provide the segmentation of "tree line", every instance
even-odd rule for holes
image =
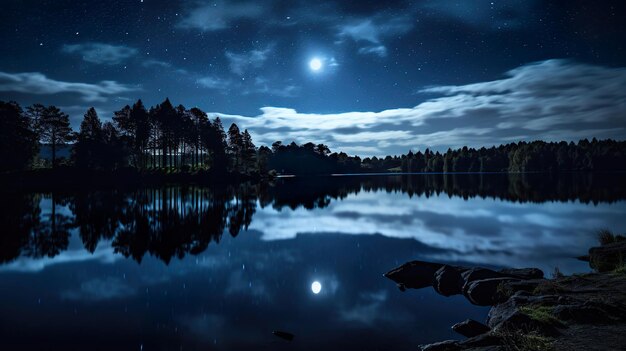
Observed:
[[[234,122],[226,132],[219,117],[210,120],[207,114],[198,108],[187,109],[181,105],[175,106],[167,99],[148,110],[140,99],[131,106],[127,105],[113,114],[112,121],[103,123],[93,107],[87,110],[77,132],[72,130],[68,115],[55,106],[33,105],[24,110],[15,102],[0,102],[0,126],[2,159],[8,161],[1,164],[2,170],[19,170],[33,167],[36,163],[40,145],[45,144],[51,147],[51,168],[59,167],[58,148],[71,143],[71,159],[62,161],[79,169],[102,170],[113,170],[125,167],[140,169],[184,170],[202,169],[214,172],[243,174],[248,175],[258,172],[257,150],[247,129],[242,132]]]
[[[411,151],[401,157],[400,171],[412,173],[417,172],[543,172],[570,171],[619,171],[626,170],[626,142],[622,141],[606,140],[598,140],[594,137],[591,141],[584,139],[577,143],[571,142],[549,142],[539,141],[510,143],[496,147],[475,149],[466,147],[454,150],[448,149],[446,153],[432,152],[427,148],[423,153],[419,151],[415,153]]]
[[[350,156],[343,152],[332,152],[327,145],[311,142],[299,145],[294,142],[287,144],[277,141],[270,146],[256,147],[248,130],[242,131],[234,122],[226,132],[219,117],[212,119],[198,107],[188,109],[181,105],[175,106],[168,99],[148,109],[141,100],[114,112],[110,122],[103,123],[93,107],[86,112],[77,132],[72,130],[68,115],[55,106],[33,105],[23,109],[15,102],[0,102],[0,171],[19,170],[42,167],[56,168],[60,165],[70,165],[78,169],[109,171],[124,168],[142,170],[189,171],[206,171],[223,176],[233,174],[250,176],[266,174],[272,170],[285,174],[317,174],[383,172],[404,172],[408,173],[431,172],[441,173],[464,172],[480,172],[591,171],[626,170],[626,142],[611,139],[573,142],[521,142],[478,149],[465,147],[440,153],[428,149],[399,156],[367,157]],[[49,164],[37,156],[42,144],[51,146],[51,160]],[[69,143],[71,147],[70,159],[59,161],[58,149]]]

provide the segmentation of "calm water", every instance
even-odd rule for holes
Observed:
[[[47,191],[41,192],[4,191],[0,212],[0,349],[242,350],[318,350],[322,348],[364,350],[414,350],[418,344],[459,337],[449,330],[451,325],[467,318],[484,320],[488,309],[471,305],[462,297],[443,298],[429,289],[400,292],[392,282],[382,277],[384,272],[408,260],[417,259],[494,267],[539,267],[549,275],[557,266],[564,273],[587,271],[588,265],[574,259],[595,244],[595,231],[605,227],[622,233],[626,227],[626,188],[623,176],[563,175],[557,178],[544,175],[526,176],[480,175],[432,176],[402,176],[295,178],[277,180],[276,184],[209,188],[175,186],[158,188]],[[289,343],[272,335],[273,329],[295,333],[295,340]],[[318,295],[311,288],[313,281],[322,284]]]

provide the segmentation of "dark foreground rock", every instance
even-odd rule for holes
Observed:
[[[548,279],[543,279],[543,272],[535,268],[495,270],[483,268],[469,268],[414,261],[395,269],[386,275],[397,283],[408,288],[433,286],[436,291],[446,296],[462,293],[471,303],[492,306],[485,324],[470,319],[453,326],[453,330],[468,338],[464,340],[450,340],[421,346],[422,350],[435,351],[470,350],[474,351],[499,350],[626,350],[626,273],[624,269],[609,272],[593,273]],[[600,263],[598,254],[611,263],[620,258],[616,254],[620,243],[603,250],[590,250],[590,257],[596,257],[596,264]]]
[[[446,296],[456,295],[461,293],[464,282],[461,272],[458,268],[446,265],[445,265],[438,269],[434,274],[432,283],[435,290],[440,294]]]
[[[422,261],[411,261],[400,266],[384,274],[384,276],[396,282],[401,289],[405,288],[420,289],[425,287],[432,286],[433,276],[443,265],[443,264],[434,263]]]
[[[501,297],[500,287],[506,282],[536,281],[536,278],[543,278],[543,272],[536,268],[512,269],[506,269],[498,271],[480,267],[471,268],[458,266],[454,266],[422,261],[410,261],[384,274],[384,276],[396,282],[401,291],[405,291],[407,288],[414,289],[433,287],[435,291],[442,295],[447,296],[462,294],[473,304],[484,306],[490,306],[500,301]],[[530,289],[535,286],[525,288]]]
[[[456,332],[464,336],[469,338],[484,334],[490,331],[492,329],[487,326],[483,324],[472,319],[468,319],[464,321],[456,324],[451,327]]]
[[[606,272],[611,271],[619,267],[623,266],[626,261],[626,240],[623,240],[605,245],[590,248],[588,258],[590,266],[597,271],[602,272]]]

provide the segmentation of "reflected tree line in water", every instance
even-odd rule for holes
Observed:
[[[545,174],[475,175],[440,174],[407,176],[284,178],[272,183],[243,184],[215,189],[205,187],[183,186],[131,189],[107,189],[88,191],[37,193],[5,192],[0,207],[0,223],[2,230],[0,237],[0,263],[7,263],[21,256],[36,258],[53,257],[68,249],[71,233],[76,230],[86,250],[93,253],[102,240],[110,241],[114,251],[139,262],[148,254],[168,263],[175,257],[181,259],[187,255],[196,255],[204,251],[212,241],[218,244],[224,232],[234,237],[250,226],[257,207],[270,206],[278,210],[302,207],[306,209],[323,208],[332,202],[363,191],[401,192],[411,197],[444,195],[466,199],[478,197],[520,202],[579,201],[586,203],[612,202],[626,199],[626,191],[620,186],[626,178],[623,174],[606,175],[573,173],[550,176]]]

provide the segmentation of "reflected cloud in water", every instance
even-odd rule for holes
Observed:
[[[1,298],[12,303],[0,305],[1,336],[7,345],[27,349],[41,349],[45,344],[74,349],[92,345],[152,349],[243,349],[280,350],[290,348],[314,351],[327,344],[339,349],[414,349],[418,344],[456,337],[448,326],[467,318],[484,319],[488,309],[469,305],[462,296],[445,298],[428,289],[403,293],[381,275],[387,270],[413,258],[490,266],[537,266],[549,273],[556,265],[564,272],[587,270],[586,264],[573,260],[595,242],[594,231],[600,227],[624,228],[625,196],[614,186],[623,180],[542,180],[539,184],[527,179],[499,178],[492,181],[479,176],[445,177],[440,175],[416,177],[354,177],[278,180],[277,185],[246,185],[216,189],[182,187],[39,193],[6,193],[11,205],[1,205],[0,220],[8,234],[1,236],[0,257]],[[297,335],[292,344],[272,336],[272,330],[284,330]],[[537,191],[549,181],[551,191]],[[24,338],[25,332],[38,338]]]

